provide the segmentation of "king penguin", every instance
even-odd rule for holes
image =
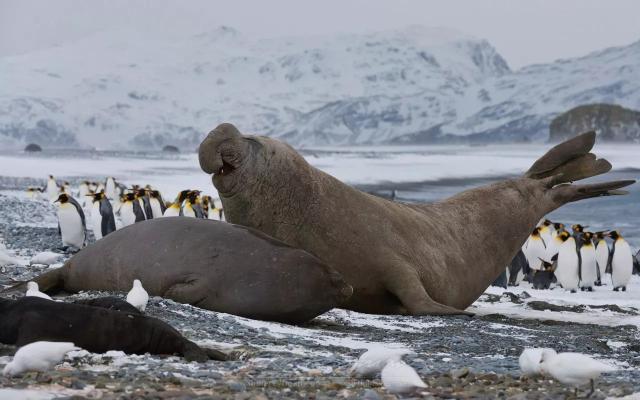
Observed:
[[[579,287],[583,290],[593,291],[593,286],[598,279],[598,269],[596,257],[596,251],[592,240],[593,236],[593,232],[584,232],[582,236],[582,245],[580,248],[580,266],[579,270],[580,282]]]
[[[111,203],[104,192],[100,192],[92,195],[86,195],[93,197],[92,202],[91,213],[92,227],[96,241],[110,233],[115,231],[116,229],[115,219]]]
[[[524,276],[529,274],[529,268],[528,263],[526,257],[521,248],[511,262],[508,267],[509,272],[508,274],[509,278],[508,283],[509,286],[519,286],[520,282],[523,280]]]
[[[149,201],[153,217],[154,218],[158,218],[163,216],[165,211],[166,211],[166,207],[162,197],[158,190],[150,190],[149,193]]]
[[[111,177],[107,177],[105,181],[104,188],[105,186],[105,192],[104,192],[106,196],[109,200],[113,200],[118,198],[116,189],[116,185],[115,178]]]
[[[558,235],[563,242],[559,249],[555,274],[557,281],[565,290],[569,290],[573,293],[575,293],[579,284],[579,260],[576,248],[575,238],[569,235],[568,231],[563,231]]]
[[[582,243],[582,237],[584,230],[588,226],[583,226],[579,224],[576,224],[572,225],[572,235],[574,238],[576,242],[576,248],[578,249],[581,247]]]
[[[545,241],[541,235],[542,227],[536,227],[531,234],[526,244],[526,246],[523,250],[530,268],[533,270],[542,270],[543,261],[546,255],[546,245]]]
[[[595,233],[595,237],[594,241],[596,244],[596,260],[598,267],[598,282],[595,284],[598,286],[604,285],[606,272],[609,258],[609,249],[607,244],[605,238],[608,232],[606,231],[600,231]]]
[[[143,213],[145,219],[153,219],[153,212],[150,204],[150,200],[147,191],[147,189],[143,188],[139,188],[135,190],[136,197]]]
[[[631,277],[633,270],[633,256],[630,247],[626,241],[618,231],[615,230],[609,233],[609,235],[613,241],[610,258],[610,266],[613,289],[615,292],[622,288],[622,291],[626,291],[626,287]]]
[[[90,192],[89,187],[89,182],[85,180],[81,182],[78,188],[79,198],[79,200],[83,208],[87,208],[90,204],[90,200],[88,196]]]
[[[185,203],[182,210],[182,215],[187,217],[204,218],[202,207],[199,201],[199,197],[200,191],[190,191],[187,196]]]
[[[168,207],[166,209],[162,216],[166,217],[178,216],[182,215],[182,205],[186,198],[190,190],[182,190],[176,197],[175,201]]]
[[[79,203],[67,194],[63,193],[58,196],[54,203],[58,203],[58,211],[57,209],[59,229],[62,239],[63,246],[71,246],[79,249],[83,248],[86,242],[86,226],[85,215]]]
[[[145,217],[141,207],[134,193],[126,193],[124,196],[124,200],[120,207],[120,216],[123,226],[127,226],[137,222],[144,221]]]
[[[55,179],[53,175],[49,175],[46,185],[45,190],[48,196],[49,200],[49,201],[54,202],[59,196],[59,188]]]

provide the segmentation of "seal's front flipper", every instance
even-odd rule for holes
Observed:
[[[460,315],[473,316],[474,314],[466,311],[457,309],[437,302],[431,298],[424,288],[419,278],[415,272],[396,275],[388,284],[388,290],[392,292],[400,301],[407,310],[410,315],[418,316],[425,315],[435,315],[439,316],[446,315]]]
[[[205,280],[194,277],[187,278],[181,283],[176,284],[172,286],[164,293],[162,297],[168,298],[180,303],[194,305],[198,305],[199,303],[207,298],[207,289]]]

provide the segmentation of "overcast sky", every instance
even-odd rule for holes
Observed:
[[[629,44],[640,39],[640,0],[444,0],[440,1],[418,0],[255,0],[195,1],[139,0],[55,0],[0,0],[0,56],[18,54],[76,39],[96,32],[125,27],[138,29],[150,34],[177,34],[207,30],[223,24],[231,26],[249,35],[262,37],[384,30],[419,24],[427,26],[446,26],[489,40],[514,68],[533,63],[548,62],[560,58],[579,56],[604,47]]]

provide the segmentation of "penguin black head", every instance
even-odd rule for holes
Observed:
[[[144,197],[146,194],[146,190],[143,188],[139,188],[135,190],[135,193],[137,197]]]
[[[543,259],[538,257],[541,262],[542,262],[543,266],[543,270],[548,271],[552,271],[553,269],[553,263],[551,262],[549,262]]]
[[[543,226],[549,226],[553,224],[550,220],[546,219],[543,222]]]
[[[182,190],[177,197],[177,199],[175,203],[180,204],[186,199],[190,192],[190,190]]]
[[[200,195],[201,191],[197,190],[192,190],[194,191],[189,191],[187,198],[188,199],[190,203],[194,204],[197,203],[199,195]]]
[[[54,176],[50,174],[49,177],[49,179],[54,179]]]
[[[136,199],[136,194],[131,192],[130,193],[126,193],[124,196],[124,201],[132,201]]]
[[[541,228],[539,227],[535,227],[537,228],[534,228],[531,234],[533,236],[539,236]]]
[[[558,235],[563,242],[565,242],[570,236],[568,232],[567,231],[563,231]]]
[[[582,233],[586,227],[579,224],[575,224],[573,225],[572,226],[572,231],[575,233]]]
[[[601,240],[605,238],[608,234],[608,231],[597,231],[599,232],[595,232],[595,238],[599,240]]]
[[[554,228],[557,232],[558,231],[564,230],[565,226],[563,223],[554,223],[553,226],[554,224]]]
[[[583,237],[583,241],[587,244],[589,244],[590,243],[592,239],[594,234],[591,232],[584,232]]]
[[[622,237],[618,230],[614,230],[610,232],[609,232],[608,236],[610,237],[615,241],[620,238]]]
[[[58,196],[58,198],[53,202],[58,202],[62,204],[67,203],[69,200],[69,196],[65,193],[63,193]]]
[[[152,198],[160,198],[161,196],[159,191],[157,190],[150,190],[149,193]]]

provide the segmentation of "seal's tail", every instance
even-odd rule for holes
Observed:
[[[636,180],[623,180],[581,185],[570,185],[572,182],[603,174],[611,170],[612,166],[606,159],[597,159],[596,155],[590,152],[595,143],[596,133],[591,131],[577,136],[555,146],[533,164],[531,168],[525,173],[525,178],[543,180],[548,188],[553,189],[563,203],[575,201],[592,197],[627,194],[628,192],[617,189],[633,184]]]
[[[64,266],[44,273],[30,280],[31,281],[38,283],[39,289],[42,292],[50,294],[54,294],[59,291],[63,290],[64,286],[64,276],[63,272]],[[1,291],[0,294],[4,297],[11,296],[22,295],[26,292],[28,280],[23,282],[20,282]]]

